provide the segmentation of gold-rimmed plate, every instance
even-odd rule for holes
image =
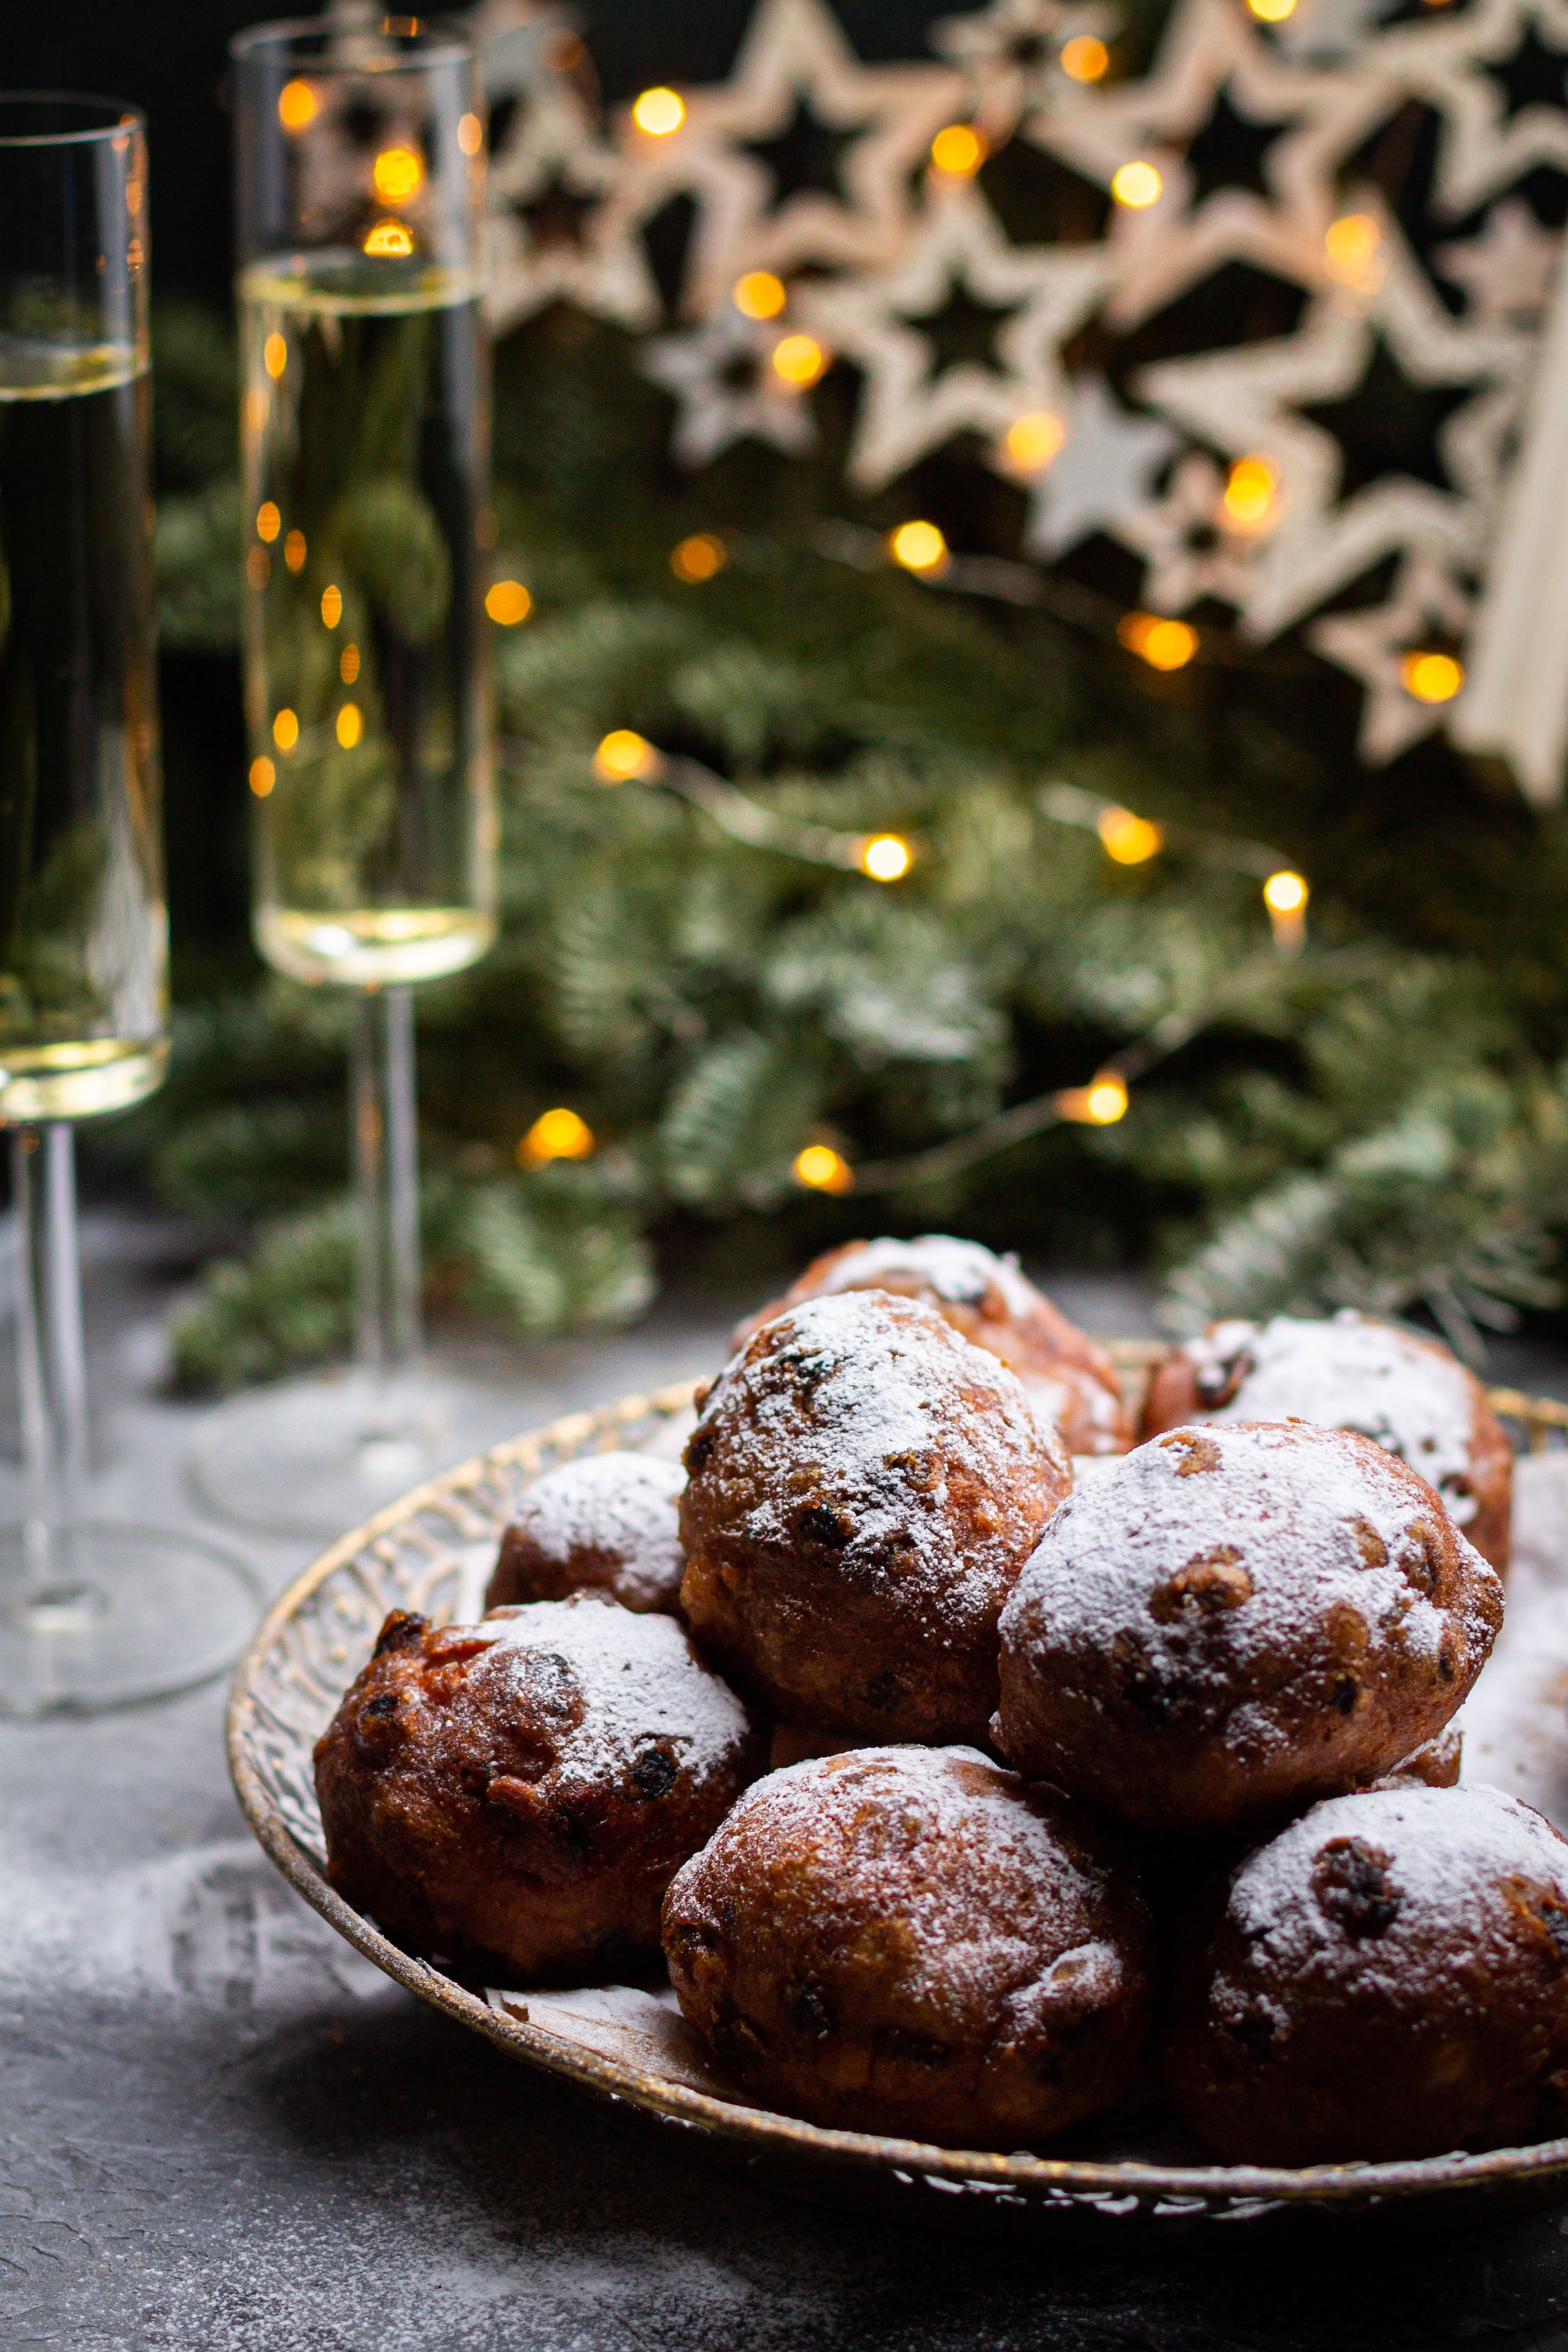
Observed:
[[[614,1446],[674,1454],[691,1423],[691,1383],[561,1420],[443,1474],[347,1535],[293,1583],[265,1617],[237,1669],[227,1717],[229,1766],[249,1827],[284,1877],[338,1932],[391,1977],[512,2056],[675,2138],[685,2155],[795,2192],[927,2215],[1007,2215],[1017,2224],[1139,2222],[1158,2236],[1227,2221],[1384,2214],[1421,2222],[1471,2221],[1568,2199],[1568,2139],[1405,2162],[1289,2168],[1214,2165],[1160,2131],[1142,2143],[1056,2155],[955,2149],[822,2127],[759,2107],[717,2073],[679,2020],[669,1995],[634,1986],[544,1993],[470,1988],[402,1948],[327,1885],[310,1752],[394,1607],[455,1622],[477,1612],[500,1532],[521,1489],[547,1467]],[[1542,1450],[1568,1430],[1568,1407],[1499,1391],[1493,1401],[1521,1430],[1515,1561],[1505,1635],[1467,1711],[1467,1776],[1510,1787],[1568,1826],[1568,1452]],[[1115,1350],[1130,1391],[1142,1381],[1151,1350],[1131,1343]]]

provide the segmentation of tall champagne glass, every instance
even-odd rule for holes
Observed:
[[[483,572],[489,374],[479,300],[484,137],[476,63],[462,37],[406,18],[363,26],[321,19],[254,27],[235,41],[246,520],[246,693],[254,818],[254,931],[260,951],[279,972],[358,992],[350,1095],[359,1222],[357,1378],[295,1382],[219,1414],[195,1467],[205,1496],[241,1520],[279,1529],[334,1531],[432,1466],[442,1447],[437,1388],[422,1370],[412,987],[471,965],[493,941],[495,838]]]
[[[166,957],[151,551],[147,161],[142,118],[116,101],[68,97],[0,95],[0,1119],[9,1129],[25,1502],[20,1521],[0,1528],[0,1712],[82,1710],[163,1695],[222,1669],[253,1621],[256,1596],[244,1565],[192,1535],[91,1519],[74,1165],[74,1122],[132,1107],[161,1085],[167,1055]]]

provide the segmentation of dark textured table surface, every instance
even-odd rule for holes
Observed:
[[[1221,2228],[1208,2251],[1150,2260],[1120,2246],[1114,2227],[1087,2251],[1044,2237],[1015,2246],[915,2234],[690,2172],[393,1988],[291,1896],[246,1836],[222,1765],[223,1690],[116,1718],[0,1729],[0,2345],[62,2345],[82,2352],[177,2347],[202,2352],[486,2352],[514,2345],[537,2352],[768,2352],[783,2347],[936,2352],[964,2347],[1310,2352],[1490,2345],[1568,2352],[1568,2212],[1411,2244],[1326,2232],[1302,2245]],[[157,1230],[110,1218],[89,1233],[104,1483],[140,1512],[195,1521],[178,1471],[195,1417],[152,1399],[167,1248]],[[510,1370],[519,1424],[712,1364],[725,1318],[712,1308],[666,1311],[637,1335],[537,1349]],[[1136,1292],[1057,1287],[1101,1328],[1139,1314]],[[1520,1354],[1497,1370],[1565,1392],[1568,1362]],[[271,1584],[299,1566],[300,1549],[251,1546]]]

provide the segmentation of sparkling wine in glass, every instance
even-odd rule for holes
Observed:
[[[25,1502],[18,1521],[0,1528],[0,1712],[87,1711],[186,1687],[226,1664],[252,1621],[256,1598],[245,1566],[192,1534],[103,1522],[89,1516],[86,1389],[75,1206],[74,1122],[132,1107],[162,1083],[167,1058],[167,934],[163,878],[151,541],[147,173],[144,125],[133,109],[100,100],[0,95],[0,1116],[10,1134]]]
[[[489,467],[489,357],[479,302],[484,132],[476,66],[464,39],[407,18],[374,26],[327,21],[258,26],[235,42],[246,521],[246,693],[254,817],[254,931],[262,954],[282,973],[359,992],[350,1111],[359,1202],[358,1377],[293,1383],[220,1414],[195,1465],[202,1492],[235,1517],[269,1528],[334,1532],[435,1465],[445,1446],[437,1388],[421,1366],[412,988],[472,964],[493,942],[496,844],[484,573]]]

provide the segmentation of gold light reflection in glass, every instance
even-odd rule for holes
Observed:
[[[298,742],[300,732],[300,723],[296,713],[292,709],[285,707],[278,711],[273,720],[272,730],[275,744],[279,751],[287,752],[292,750]]]
[[[1111,183],[1111,194],[1118,203],[1129,209],[1142,209],[1154,205],[1163,192],[1163,178],[1157,169],[1146,162],[1136,161],[1121,165],[1114,174]]]
[[[594,772],[601,782],[613,784],[654,775],[661,765],[660,755],[649,741],[633,730],[614,730],[600,741],[593,759]]]
[[[266,587],[270,578],[271,561],[266,548],[254,545],[247,552],[246,562],[247,579],[252,588],[258,591]]]
[[[337,740],[342,748],[352,751],[360,741],[363,733],[363,715],[357,706],[351,702],[341,707],[336,722]]]
[[[667,87],[659,86],[643,91],[632,106],[632,119],[640,131],[650,137],[666,137],[679,131],[686,117],[686,106],[676,91]]]
[[[794,390],[805,390],[816,382],[828,365],[827,354],[815,338],[803,333],[784,335],[773,351],[771,364],[775,373]]]
[[[329,584],[322,592],[320,607],[322,623],[329,630],[335,629],[341,620],[342,609],[342,600],[341,592],[335,584]]]
[[[268,500],[261,505],[257,513],[256,528],[258,538],[268,543],[276,541],[281,527],[280,510],[274,502]]]
[[[1449,701],[1458,694],[1464,683],[1464,670],[1459,661],[1450,655],[1436,651],[1413,650],[1405,654],[1400,663],[1400,681],[1405,691],[1420,702],[1435,705]]]
[[[284,560],[290,573],[297,574],[303,567],[307,558],[307,545],[304,534],[299,529],[289,530],[284,542]]]
[[[287,366],[288,349],[285,338],[279,331],[268,334],[263,346],[263,363],[267,373],[275,381],[281,378]]]
[[[514,579],[495,582],[485,597],[485,609],[489,618],[499,625],[514,626],[526,620],[531,611],[533,602],[531,593],[523,583]]]
[[[1185,666],[1195,655],[1199,642],[1197,632],[1186,623],[1140,612],[1125,614],[1117,625],[1120,643],[1158,671],[1173,671]]]
[[[250,791],[257,798],[266,798],[272,791],[277,778],[273,761],[262,755],[253,761],[249,770],[248,779]]]
[[[515,1155],[518,1165],[528,1171],[537,1169],[557,1160],[581,1160],[592,1155],[596,1142],[590,1126],[574,1111],[563,1106],[542,1112],[518,1143]]]
[[[887,546],[892,560],[902,567],[918,574],[931,575],[945,570],[950,560],[946,540],[939,527],[927,520],[916,519],[901,523],[889,536]]]
[[[459,150],[471,159],[479,154],[483,143],[483,128],[479,115],[468,111],[459,119],[457,134]]]
[[[932,140],[931,151],[931,162],[938,172],[946,177],[967,178],[977,173],[988,154],[988,143],[983,133],[971,124],[954,122],[940,130]]]
[[[307,129],[319,112],[319,100],[310,83],[302,78],[294,78],[285,84],[279,96],[278,113],[282,127],[293,134]]]
[[[755,320],[767,320],[779,316],[786,307],[787,290],[783,280],[771,271],[758,269],[743,273],[736,281],[731,292],[735,307],[745,316]]]
[[[1161,851],[1164,837],[1161,827],[1121,806],[1111,806],[1101,811],[1096,821],[1096,831],[1108,856],[1116,863],[1131,866],[1146,862]]]
[[[1299,0],[1247,0],[1250,12],[1258,21],[1269,24],[1283,22],[1292,15]]]
[[[1021,472],[1037,473],[1049,464],[1063,446],[1067,431],[1061,420],[1049,411],[1030,412],[1016,418],[1007,429],[1004,445],[1006,459]]]
[[[351,641],[345,645],[341,655],[339,667],[340,677],[343,683],[352,685],[357,680],[361,667],[361,656],[357,644]]]
[[[670,566],[677,578],[689,584],[700,584],[713,578],[727,566],[728,551],[721,538],[712,533],[698,533],[682,540],[670,553]]]
[[[269,396],[263,388],[254,387],[246,394],[244,405],[247,426],[253,432],[258,433],[265,427],[269,407]]]
[[[373,181],[377,194],[384,203],[404,204],[416,193],[426,175],[422,158],[409,146],[395,146],[377,154],[373,169]]]
[[[806,1145],[796,1155],[792,1165],[792,1172],[796,1181],[807,1188],[835,1194],[845,1194],[853,1189],[854,1178],[850,1165],[840,1152],[825,1142]]]
[[[1069,78],[1086,84],[1101,80],[1110,68],[1110,51],[1103,41],[1090,35],[1079,35],[1066,41],[1060,53],[1059,64]]]
[[[415,250],[413,234],[404,224],[391,220],[384,220],[374,225],[363,239],[362,250],[371,257],[408,257]]]
[[[860,846],[858,861],[861,871],[869,877],[882,883],[890,883],[899,880],[908,874],[913,863],[912,853],[909,844],[898,835],[885,834],[869,836]]]

